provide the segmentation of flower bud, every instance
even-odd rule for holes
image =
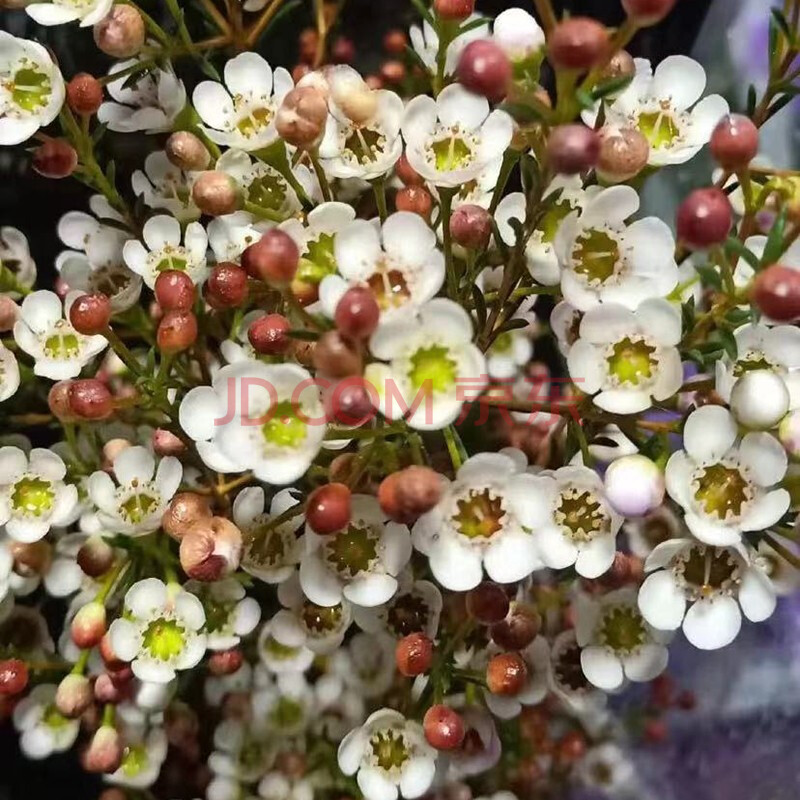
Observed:
[[[505,619],[509,611],[510,603],[505,590],[498,584],[488,581],[484,581],[466,594],[466,604],[467,612],[478,622],[484,625],[491,625],[500,622]]]
[[[408,45],[408,38],[405,32],[399,29],[393,29],[386,33],[383,39],[383,46],[385,51],[391,55],[400,56],[404,54]]]
[[[555,172],[569,175],[584,172],[594,167],[597,162],[600,152],[600,137],[595,131],[581,124],[559,125],[551,131],[547,144],[547,154],[551,167]]]
[[[754,283],[751,296],[753,301],[760,311],[772,319],[779,322],[790,322],[800,318],[800,270],[778,264],[773,264],[758,274]]]
[[[354,42],[346,36],[339,36],[334,41],[331,46],[330,54],[332,62],[336,64],[350,64],[356,59],[356,50]]]
[[[21,694],[27,687],[29,679],[29,671],[26,663],[20,659],[14,658],[0,660],[0,696],[15,696]]]
[[[396,85],[401,83],[407,77],[407,71],[405,66],[402,61],[396,60],[390,60],[383,63],[380,70],[380,76],[385,83],[391,85]]]
[[[628,51],[623,49],[615,52],[604,69],[601,78],[601,82],[609,81],[626,77],[634,77],[636,70],[635,61]]]
[[[170,431],[165,429],[159,428],[154,431],[151,438],[151,442],[154,452],[159,456],[178,456],[184,454],[187,448],[185,444],[180,438]]]
[[[714,245],[722,244],[727,238],[732,224],[732,210],[727,195],[721,189],[713,187],[694,190],[685,198],[678,209],[677,220],[677,233],[679,241],[691,249],[705,249]]]
[[[191,311],[170,311],[160,320],[157,332],[157,343],[161,353],[176,353],[184,351],[193,345],[197,338],[198,332],[198,326],[196,316]]]
[[[8,542],[8,547],[13,557],[13,569],[15,573],[23,577],[43,577],[49,570],[52,563],[52,544],[45,540],[28,543],[17,542],[12,540]]]
[[[486,681],[489,691],[496,695],[511,696],[518,694],[525,684],[528,674],[528,670],[525,662],[518,652],[509,652],[496,655],[489,662],[486,673]]]
[[[224,172],[215,170],[209,170],[201,173],[194,182],[192,189],[192,199],[202,213],[215,217],[233,213],[241,207],[242,195],[239,186],[233,177]]]
[[[108,441],[102,448],[102,459],[103,469],[109,472],[113,472],[113,463],[119,453],[131,446],[131,442],[125,439],[116,438]]]
[[[410,164],[404,151],[394,167],[398,178],[407,186],[424,186],[424,180],[414,169]]]
[[[424,716],[423,727],[426,739],[431,746],[438,750],[453,750],[460,747],[465,737],[465,727],[464,722],[460,715],[448,706],[441,704],[430,706]]]
[[[94,335],[99,334],[107,328],[111,315],[111,304],[109,298],[104,294],[98,293],[80,295],[72,304],[69,311],[70,322],[77,332],[86,335]]]
[[[208,666],[209,670],[212,674],[218,676],[234,674],[242,665],[244,658],[242,651],[237,648],[215,652],[213,652],[208,661]]]
[[[96,677],[93,689],[95,701],[101,704],[116,704],[120,702],[124,699],[125,695],[124,687],[115,685],[108,673],[103,673]]]
[[[236,570],[239,566],[242,549],[242,534],[238,527],[224,517],[213,517],[209,519],[200,519],[190,524],[181,541],[179,554],[182,568],[189,577],[201,581],[214,581]]]
[[[746,371],[735,383],[730,396],[730,409],[737,421],[745,427],[754,430],[768,430],[773,428],[782,420],[789,410],[790,402],[789,392],[782,377],[771,370],[763,369],[759,370]]]
[[[129,58],[137,54],[143,46],[145,41],[145,25],[141,15],[136,8],[130,5],[117,4],[113,6],[106,17],[94,25],[93,34],[96,45],[105,54],[118,59],[124,59]]]
[[[414,523],[420,516],[433,508],[441,500],[442,484],[439,474],[430,468],[415,465],[391,474],[382,481],[378,493],[378,499],[384,513],[394,521],[406,524]]]
[[[78,164],[78,156],[76,150],[64,139],[49,139],[37,147],[33,152],[32,161],[33,169],[39,174],[46,178],[59,179],[71,176]]]
[[[510,650],[523,650],[533,641],[540,631],[542,622],[541,617],[536,609],[519,603],[514,603],[509,613],[505,619],[491,626],[489,633],[493,642],[502,648]]]
[[[81,716],[91,704],[93,700],[93,691],[90,681],[86,676],[77,674],[69,674],[62,679],[58,686],[55,699],[55,705],[59,713],[70,719],[75,719]]]
[[[80,649],[86,649],[96,646],[103,637],[107,629],[105,607],[103,603],[94,601],[86,604],[80,608],[73,618],[70,627],[70,633],[73,641]]]
[[[123,742],[116,728],[111,725],[102,725],[95,733],[90,743],[84,752],[81,761],[85,770],[91,773],[108,774],[115,772],[120,766],[124,753]]]
[[[485,209],[479,205],[466,204],[458,207],[453,213],[450,220],[450,231],[453,241],[464,248],[472,250],[483,250],[488,246],[492,231],[492,215]]]
[[[327,331],[318,340],[313,350],[312,358],[314,367],[319,371],[331,377],[341,378],[362,374],[363,368],[363,360],[359,351],[342,337],[338,331]]]
[[[342,379],[325,393],[325,407],[328,420],[346,426],[359,426],[364,424],[375,416],[376,410],[368,387],[361,377]],[[375,403],[379,399],[375,396]]]
[[[369,338],[379,325],[380,309],[374,294],[371,290],[365,287],[354,287],[349,289],[344,293],[336,307],[334,317],[337,328],[341,335],[349,339],[362,340]]]
[[[276,116],[276,129],[280,137],[288,143],[301,149],[312,149],[320,142],[324,133],[328,114],[328,107],[326,99],[322,93],[310,86],[302,86],[294,89],[285,96]]]
[[[103,85],[93,76],[84,72],[73,77],[67,85],[66,89],[68,105],[74,113],[82,115],[92,115],[96,113],[103,101]]]
[[[430,668],[433,655],[433,643],[429,637],[422,633],[413,633],[398,640],[395,651],[395,659],[398,672],[407,677],[413,677],[426,673]]]
[[[194,523],[203,520],[210,520],[212,516],[210,505],[207,498],[194,492],[181,492],[174,496],[167,510],[163,515],[161,523],[164,531],[177,540],[181,540]]]
[[[395,199],[395,206],[398,211],[404,211],[416,214],[420,216],[427,221],[430,221],[433,204],[433,200],[429,191],[424,186],[410,186],[400,189],[397,193]]]
[[[794,461],[800,460],[800,410],[794,410],[787,414],[782,421],[778,429],[778,437],[789,457]]]
[[[475,0],[434,0],[433,7],[436,13],[440,18],[445,20],[462,21],[466,20],[474,11],[475,7]]]
[[[570,731],[563,736],[558,743],[557,750],[557,757],[560,763],[573,763],[581,759],[585,755],[587,748],[586,737],[579,731]]]
[[[305,28],[300,34],[298,39],[299,49],[299,56],[302,61],[312,64],[315,60],[319,41],[319,34],[315,28]]]
[[[241,261],[242,265],[250,276],[276,286],[288,286],[294,277],[298,268],[300,254],[297,246],[293,239],[284,231],[277,229],[270,229],[258,241],[246,248],[242,254]]]
[[[622,515],[628,517],[639,517],[647,515],[662,504],[665,491],[665,480],[662,471],[648,457],[638,454],[619,457],[609,465],[604,478],[606,494],[612,506]]]
[[[53,416],[63,423],[68,423],[77,421],[77,416],[72,412],[70,401],[70,386],[73,381],[67,380],[56,382],[52,387],[48,394],[48,406]]]
[[[168,160],[174,165],[185,171],[193,172],[206,170],[210,164],[211,158],[210,153],[200,138],[188,131],[177,131],[170,136],[165,145],[165,150]]]
[[[190,277],[184,272],[177,270],[168,270],[159,274],[155,282],[154,289],[156,300],[164,311],[188,311],[192,308],[196,295],[195,287]]]
[[[714,129],[709,144],[712,156],[724,169],[735,170],[746,167],[757,155],[759,143],[759,130],[749,117],[739,114],[731,114],[722,118]]]
[[[334,101],[344,114],[356,125],[362,125],[374,118],[378,108],[378,95],[359,78],[347,76],[347,78],[334,80],[331,86],[331,95]]]
[[[248,294],[247,273],[242,267],[230,262],[223,262],[216,265],[212,270],[205,287],[206,299],[214,308],[235,308],[241,306]]]
[[[281,314],[273,313],[256,319],[249,327],[247,333],[249,342],[257,353],[268,355],[281,355],[287,351],[291,343],[291,338],[287,335],[291,327],[289,321]]]
[[[609,46],[609,33],[605,26],[590,17],[576,16],[564,20],[557,24],[550,34],[547,43],[549,60],[556,69],[567,69],[581,71],[586,71],[599,64],[607,57]]]
[[[0,294],[0,333],[11,331],[20,315],[20,309],[11,297],[4,294]]]
[[[81,546],[77,554],[77,563],[86,576],[93,578],[97,578],[107,573],[114,563],[114,549],[102,536],[92,536]]]
[[[505,98],[512,80],[512,65],[505,52],[496,42],[487,39],[470,42],[464,49],[460,57],[457,68],[458,79],[469,91],[487,98],[492,103],[500,102]]]
[[[627,128],[617,131],[600,131],[600,149],[596,167],[598,176],[609,183],[620,183],[635,177],[647,164],[650,148],[648,140],[639,130],[631,128]]]
[[[622,5],[627,14],[636,25],[640,27],[644,27],[653,25],[659,22],[671,12],[677,0],[622,0]]]
[[[69,400],[71,413],[81,420],[100,420],[108,418],[114,411],[113,398],[106,384],[95,378],[89,379],[79,379],[72,381],[69,387]]]
[[[351,491],[346,485],[339,483],[330,483],[317,488],[308,496],[305,510],[306,522],[313,531],[320,535],[332,534],[345,528],[351,519]]]

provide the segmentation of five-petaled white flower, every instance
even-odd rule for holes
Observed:
[[[200,218],[200,211],[193,202],[191,189],[196,173],[187,173],[170,162],[165,151],[159,150],[149,154],[144,161],[144,169],[134,171],[131,179],[133,191],[149,208],[165,210],[183,224]]]
[[[356,775],[358,785],[366,800],[396,800],[399,792],[405,798],[416,798],[421,796],[431,787],[436,769],[436,752],[427,742],[420,724],[391,709],[383,708],[371,714],[363,725],[347,734],[338,747],[338,764],[344,775]]]
[[[201,600],[176,584],[167,585],[157,578],[147,578],[134,584],[126,593],[124,603],[125,615],[112,621],[109,632],[111,646],[116,658],[130,662],[133,674],[141,680],[156,683],[167,683],[175,677],[176,671],[190,668],[199,663],[205,653],[207,636],[202,631],[207,620]]]
[[[113,4],[113,0],[52,0],[46,3],[38,2],[25,5],[25,12],[39,25],[52,26],[79,21],[81,27],[87,27],[95,24],[103,19],[109,12]]]
[[[767,432],[750,432],[740,438],[735,420],[728,410],[720,406],[705,406],[693,412],[686,421],[683,433],[684,449],[672,454],[666,468],[666,482],[668,494],[684,509],[686,525],[695,537],[710,545],[724,546],[739,543],[743,532],[763,530],[775,524],[789,509],[790,495],[784,488],[774,488],[783,478],[787,469],[787,454],[779,442]]]
[[[462,85],[455,83],[444,89],[436,100],[426,95],[417,96],[407,104],[403,118],[402,130],[407,146],[406,154],[411,165],[423,178],[438,187],[456,188],[475,179],[486,166],[502,156],[511,141],[514,125],[510,116],[501,110],[491,111],[487,100],[466,90]]]
[[[65,752],[70,749],[77,738],[80,728],[80,720],[70,720],[59,713],[55,706],[56,684],[40,684],[32,689],[29,695],[21,700],[14,708],[13,715],[14,726],[20,734],[20,748],[27,758],[37,760],[46,758],[55,753]]]
[[[82,292],[70,292],[63,302],[53,291],[40,290],[26,296],[21,307],[21,317],[14,325],[14,337],[19,347],[35,359],[34,374],[54,380],[61,380],[77,377],[83,367],[93,358],[105,349],[108,343],[102,335],[85,335],[77,333],[69,321],[69,308]]]
[[[203,130],[209,138],[217,144],[250,152],[262,149],[273,143],[279,137],[275,128],[275,114],[283,99],[292,89],[294,85],[291,75],[282,66],[274,70],[261,56],[253,52],[244,52],[226,62],[224,70],[224,85],[214,81],[203,81],[195,88],[192,99],[196,110],[203,122]]]
[[[89,497],[98,509],[100,521],[108,530],[135,536],[151,533],[160,527],[162,516],[181,482],[182,466],[176,458],[170,456],[162,458],[156,471],[154,456],[145,447],[133,446],[122,450],[114,459],[112,465],[117,485],[106,471],[96,471],[89,477],[87,485]]]

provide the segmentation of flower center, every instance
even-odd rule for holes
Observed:
[[[692,548],[689,553],[678,560],[676,566],[684,581],[694,592],[698,597],[707,597],[719,592],[726,591],[739,580],[739,566],[727,550],[697,545]]]
[[[363,165],[376,161],[382,155],[386,142],[385,136],[378,131],[369,128],[355,127],[345,141],[344,152],[359,164]]]
[[[271,566],[276,566],[283,563],[287,550],[284,535],[279,528],[268,529],[269,522],[265,520],[251,533],[248,551],[248,556],[260,564],[267,564]]]
[[[322,635],[338,630],[342,622],[343,616],[341,603],[327,608],[319,606],[306,599],[302,605],[301,616],[301,620],[306,630],[311,634]]]
[[[640,532],[642,537],[652,549],[672,537],[673,529],[665,519],[656,516],[645,520],[641,525]]]
[[[183,247],[166,246],[155,255],[157,262],[154,269],[159,273],[172,270],[182,271],[186,271],[189,265],[188,255]]]
[[[326,560],[338,573],[346,577],[355,578],[359,573],[369,571],[377,559],[377,548],[379,537],[370,528],[351,525],[348,528],[334,535],[326,545]]]
[[[271,410],[271,417],[262,427],[262,433],[266,442],[271,445],[284,448],[296,448],[305,440],[307,425],[299,416],[297,408],[289,399],[276,403]]]
[[[233,98],[235,111],[242,115],[236,125],[236,129],[244,136],[249,138],[257,133],[269,125],[273,117],[273,112],[271,108],[265,106],[250,108],[248,103],[244,97],[238,95]]]
[[[278,211],[283,207],[287,196],[287,187],[281,176],[270,171],[263,175],[254,178],[248,187],[248,200],[254,204],[267,209]]]
[[[89,278],[89,282],[93,290],[103,293],[112,298],[119,294],[130,286],[131,280],[130,274],[126,270],[116,266],[102,266],[92,272]]]
[[[80,353],[80,341],[78,336],[74,331],[64,320],[58,322],[54,328],[45,339],[43,347],[44,353],[48,358],[55,359],[71,359],[77,357]]]
[[[33,67],[23,67],[14,74],[10,84],[5,87],[10,91],[12,99],[15,105],[24,111],[33,113],[47,105],[52,89],[51,80],[47,74]]]
[[[437,171],[444,172],[453,171],[467,166],[473,161],[473,151],[469,144],[455,132],[451,132],[446,137],[433,142],[430,146]]]
[[[137,776],[147,767],[149,760],[146,747],[141,744],[131,746],[127,746],[124,752],[122,761],[120,766],[124,774],[130,778]]]
[[[503,332],[495,340],[490,349],[493,354],[503,355],[508,354],[513,350],[513,337],[511,332]]]
[[[270,722],[277,728],[284,729],[290,729],[296,727],[302,722],[304,715],[304,711],[302,705],[295,700],[285,696],[279,698],[277,702],[270,712],[269,715]]]
[[[306,283],[319,284],[325,276],[336,274],[337,266],[334,254],[334,239],[333,235],[322,233],[317,240],[309,241],[306,246],[306,252],[300,261],[297,277],[299,281]]]
[[[653,378],[657,362],[654,356],[657,350],[655,346],[649,345],[646,340],[630,336],[615,343],[609,347],[606,357],[609,375],[621,384],[630,384],[636,386]]]
[[[590,685],[584,674],[581,662],[581,649],[573,639],[562,646],[558,653],[554,654],[554,668],[556,679],[561,686],[573,692],[580,692],[590,689]]]
[[[417,390],[427,385],[433,392],[444,392],[454,385],[456,378],[456,363],[450,356],[450,351],[442,345],[433,345],[419,349],[410,357],[410,368],[408,376],[413,388]]]
[[[652,148],[657,149],[669,148],[680,136],[680,129],[671,112],[662,109],[657,111],[640,113],[636,124],[639,130],[645,137]]]
[[[763,353],[751,351],[737,360],[733,367],[733,376],[740,377],[748,372],[762,370],[774,370],[775,365],[770,362]]]
[[[459,512],[452,517],[453,523],[460,534],[470,539],[488,539],[502,530],[505,513],[501,496],[496,495],[489,489],[470,490],[466,498],[459,499],[456,503]]]
[[[410,757],[409,749],[402,733],[390,728],[373,734],[370,740],[370,746],[372,750],[372,759],[377,766],[386,771],[390,771],[401,768]]]
[[[387,625],[395,633],[400,636],[406,636],[412,633],[426,631],[429,614],[429,608],[423,599],[411,593],[407,593],[398,597],[392,602],[387,611]]]
[[[42,720],[43,724],[52,730],[58,730],[63,728],[68,724],[69,720],[60,713],[54,704],[50,704],[45,709],[42,715]]]
[[[161,617],[149,623],[143,634],[143,646],[153,658],[163,661],[168,661],[178,656],[184,648],[186,641],[185,628],[175,621]]]
[[[291,647],[283,644],[270,635],[264,641],[262,648],[265,654],[276,660],[289,660],[295,658],[299,652],[299,648]]]
[[[572,252],[573,269],[576,274],[582,276],[588,283],[602,284],[617,274],[621,265],[620,252],[618,243],[607,231],[595,229],[588,229],[583,231],[577,239]]]
[[[644,622],[638,610],[631,606],[616,606],[607,611],[602,620],[599,633],[602,642],[616,652],[631,653],[644,643],[646,639],[646,630]]]
[[[119,508],[121,515],[128,521],[134,524],[140,523],[148,517],[158,505],[158,499],[151,495],[144,493],[133,493],[124,502],[120,503]]]
[[[385,310],[402,306],[411,296],[407,281],[403,273],[399,269],[384,268],[377,271],[367,279],[366,283],[373,292],[381,310]]]
[[[741,516],[743,505],[752,498],[752,487],[739,468],[727,466],[721,462],[704,468],[696,475],[692,484],[695,499],[702,507],[705,513],[722,520]]]
[[[38,477],[29,476],[23,478],[15,483],[11,495],[11,503],[16,511],[39,517],[51,511],[55,500],[55,493],[50,482]]]
[[[541,232],[541,240],[547,243],[552,243],[554,240],[561,222],[570,214],[573,209],[572,205],[566,200],[562,200],[553,204],[544,215],[539,224],[539,229]]]
[[[206,595],[203,603],[206,616],[206,622],[203,630],[209,633],[220,632],[230,627],[231,620],[235,607],[235,603],[226,603],[212,600]]]
[[[593,492],[576,488],[570,488],[561,492],[554,516],[556,523],[561,527],[564,534],[576,541],[587,542],[592,540],[595,536],[608,530],[609,518],[603,505]]]

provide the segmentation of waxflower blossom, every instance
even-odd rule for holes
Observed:
[[[265,730],[274,737],[288,737],[300,734],[305,730],[314,714],[315,696],[303,673],[288,673],[277,675],[275,682],[262,687],[253,697],[253,712],[256,719],[260,720]]]
[[[17,287],[11,286],[4,290],[6,295],[16,301],[20,296],[19,288],[30,289],[36,280],[37,272],[36,264],[31,255],[28,241],[23,232],[12,226],[1,226],[0,231],[0,263],[3,272],[9,272],[13,277]]]
[[[78,21],[81,27],[91,26],[103,19],[109,12],[113,4],[113,0],[53,0],[53,3],[33,3],[25,6],[26,13],[36,22],[41,25],[50,26]]]
[[[140,733],[132,725],[128,734],[130,741],[126,742],[126,746],[119,768],[114,772],[106,777],[109,784],[136,789],[146,789],[156,782],[163,763],[166,759],[168,747],[168,738],[163,728],[159,726],[152,728],[145,733]]]
[[[537,636],[531,643],[519,653],[526,666],[527,675],[522,687],[518,692],[510,695],[493,694],[486,688],[483,693],[485,703],[494,716],[504,720],[511,719],[520,714],[524,706],[530,706],[540,704],[549,692],[550,649],[546,639],[542,636]],[[487,652],[488,656],[496,655],[500,648],[490,647]]]
[[[135,171],[132,176],[132,187],[136,195],[141,197],[145,204],[152,209],[165,210],[181,222],[188,222],[198,219],[201,213],[192,200],[191,189],[195,173],[187,173],[171,163],[164,151],[156,151],[148,155],[144,163],[144,169]]]
[[[256,600],[246,596],[245,588],[235,578],[230,577],[207,584],[203,584],[197,581],[189,581],[183,589],[198,596],[203,606],[206,620],[202,630],[206,637],[206,646],[208,650],[228,650],[238,645],[243,637],[251,633],[259,623],[261,611]]]
[[[493,26],[493,38],[503,49],[512,61],[517,71],[525,74],[534,69],[538,70],[545,42],[545,34],[534,17],[523,9],[509,8],[504,11],[495,18]]]
[[[167,585],[155,578],[147,578],[136,583],[126,593],[124,602],[128,616],[115,619],[108,630],[114,654],[122,660],[131,662],[133,673],[141,680],[156,683],[167,683],[174,678],[177,670],[189,669],[199,662],[206,650],[207,636],[201,632],[207,620],[202,604],[198,598],[174,584]]]
[[[488,20],[484,25],[476,24],[481,18],[478,14],[473,14],[462,24],[469,29],[456,36],[447,47],[444,69],[445,75],[452,75],[456,69],[460,56],[464,49],[470,42],[485,38],[488,32]],[[421,25],[412,25],[409,30],[409,36],[413,49],[427,67],[432,70],[436,70],[439,47],[439,38],[433,26],[425,19]]]
[[[789,493],[784,488],[774,488],[784,477],[787,467],[787,455],[780,443],[768,433],[750,432],[740,438],[734,418],[724,407],[708,406],[697,410],[688,417],[683,432],[684,448],[671,456],[666,469],[667,492],[684,510],[685,523],[694,536],[708,545],[726,546],[740,543],[743,532],[762,530],[776,523],[788,509],[790,501]]]
[[[60,753],[70,749],[77,738],[80,726],[79,720],[70,720],[59,713],[54,704],[57,686],[53,684],[40,684],[14,708],[13,717],[14,726],[21,735],[20,746],[24,754],[29,758],[37,760],[46,758],[55,753]]]

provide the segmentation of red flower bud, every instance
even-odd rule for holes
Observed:
[[[0,660],[0,696],[15,696],[20,694],[26,689],[29,679],[29,671],[26,663],[19,659],[14,658],[8,659]]]
[[[66,141],[62,139],[48,139],[34,150],[32,160],[33,169],[44,177],[52,179],[59,179],[71,176],[78,164],[78,155],[74,148]]]
[[[775,263],[758,274],[754,283],[751,296],[753,301],[760,311],[772,319],[781,322],[791,322],[800,318],[800,270]]]
[[[377,301],[373,292],[365,287],[354,287],[346,291],[337,305],[335,312],[335,322],[338,330],[346,338],[360,340],[368,338],[376,329],[379,321],[380,311]]]
[[[188,311],[192,308],[196,295],[195,287],[190,277],[184,272],[177,270],[168,270],[159,274],[156,280],[154,290],[156,300],[164,311]]]
[[[597,162],[600,152],[600,137],[595,131],[581,124],[559,125],[551,131],[547,144],[547,153],[550,164],[555,172],[566,174],[577,174],[591,169]]]
[[[660,21],[670,13],[675,5],[676,0],[622,0],[622,6],[630,18],[639,26],[643,27],[653,25]]]
[[[346,485],[339,483],[330,483],[317,488],[309,495],[306,505],[306,521],[313,531],[321,535],[332,534],[342,529],[351,521],[351,491]]]
[[[711,152],[716,161],[724,168],[731,170],[736,170],[746,167],[753,159],[757,155],[759,143],[759,130],[749,117],[738,114],[726,115],[713,130],[709,145]]]
[[[206,170],[210,162],[211,157],[204,143],[193,133],[186,131],[177,131],[170,136],[165,145],[165,152],[170,162],[181,169],[187,171],[199,171]]]
[[[109,298],[104,294],[98,293],[80,295],[72,304],[69,311],[70,322],[77,332],[86,335],[94,335],[102,333],[108,326],[111,315],[111,304]]]
[[[105,605],[99,602],[90,602],[80,608],[73,618],[70,627],[70,633],[73,641],[80,649],[87,649],[98,645],[107,630]]]
[[[431,665],[433,654],[433,643],[429,637],[422,633],[413,633],[397,641],[395,652],[395,660],[399,672],[406,677],[413,677],[423,674],[428,671]]]
[[[609,33],[605,26],[590,17],[576,16],[564,20],[557,24],[549,36],[547,43],[549,60],[555,68],[586,71],[602,62],[607,56],[609,45]]]
[[[494,694],[509,696],[516,695],[523,687],[527,679],[528,672],[526,664],[522,657],[517,652],[501,653],[493,657],[488,664],[486,675],[487,688]]]
[[[87,73],[79,73],[70,80],[66,88],[68,105],[74,113],[84,115],[92,115],[96,113],[103,101],[103,86],[95,77]]]
[[[292,342],[288,334],[291,327],[289,321],[283,315],[275,313],[256,319],[248,329],[248,340],[257,353],[269,355],[280,355],[286,352]]]
[[[677,232],[679,241],[691,249],[703,249],[723,243],[727,239],[732,223],[732,210],[727,195],[720,188],[709,187],[695,190],[686,197],[679,207],[677,217]]]
[[[475,7],[475,0],[434,0],[433,8],[439,17],[446,20],[462,21],[468,18],[474,11]]]
[[[99,49],[107,55],[120,59],[130,58],[138,53],[144,45],[145,39],[145,26],[141,15],[134,6],[118,4],[113,6],[108,15],[94,26],[93,33],[95,42]]]
[[[512,70],[511,63],[503,48],[491,40],[475,40],[465,47],[458,62],[457,73],[459,81],[470,91],[485,97],[491,102],[496,103],[505,98],[512,80]]]
[[[299,262],[299,250],[293,239],[283,231],[276,229],[271,229],[260,239],[245,250],[241,256],[242,265],[250,276],[277,286],[286,286],[290,284],[296,273]]]
[[[114,403],[113,398],[106,384],[95,378],[89,379],[79,379],[72,381],[69,387],[69,401],[72,414],[82,420],[100,420],[108,418],[114,412]]]
[[[97,578],[107,573],[113,564],[114,558],[114,549],[101,536],[91,536],[80,548],[77,555],[77,562],[82,571],[89,577]]]
[[[236,308],[244,302],[248,295],[247,274],[243,268],[231,262],[223,262],[216,265],[212,270],[205,287],[206,300],[215,308]]]
[[[157,332],[157,343],[160,350],[164,353],[177,353],[185,350],[192,346],[197,339],[198,331],[197,319],[191,311],[170,311],[160,320]]]
[[[453,750],[459,748],[465,739],[465,727],[463,719],[456,711],[445,705],[438,704],[430,707],[424,715],[423,726],[425,737],[429,744],[438,750]]]
[[[395,198],[395,206],[398,211],[404,211],[417,214],[427,221],[430,220],[433,204],[433,200],[429,191],[424,186],[408,186],[399,190]]]
[[[453,213],[450,220],[450,233],[454,242],[465,248],[475,250],[481,250],[487,248],[492,232],[492,216],[487,210],[477,205],[468,204],[458,207]]]
[[[75,674],[70,674],[63,678],[57,689],[55,700],[55,705],[60,714],[70,719],[75,719],[81,716],[91,704],[93,700],[93,688],[88,678],[83,675]]]

